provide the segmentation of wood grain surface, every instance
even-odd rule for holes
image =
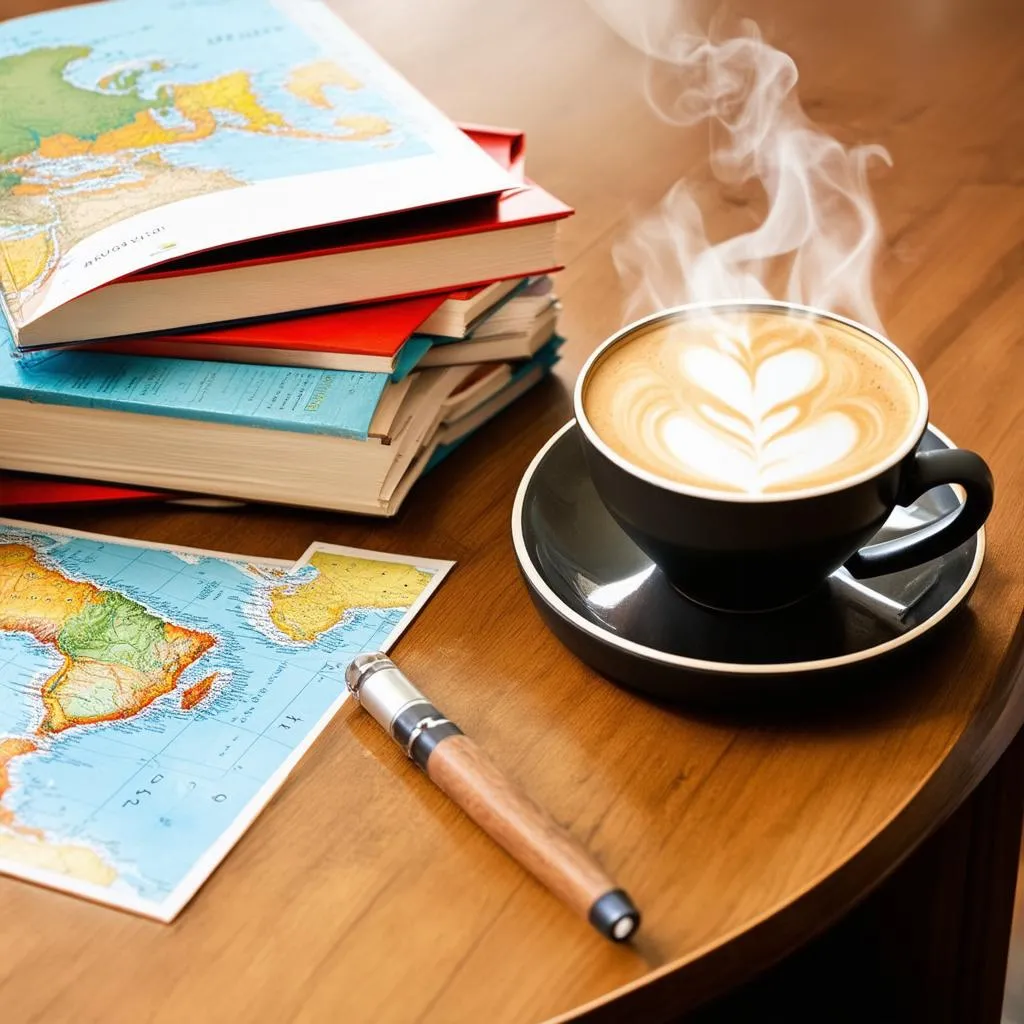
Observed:
[[[1014,0],[744,0],[732,6],[759,19],[767,36],[797,59],[805,108],[846,142],[879,141],[890,149],[895,166],[875,179],[886,242],[878,280],[888,334],[917,362],[929,387],[934,423],[991,462],[998,487],[985,568],[968,608],[939,640],[893,670],[871,670],[871,690],[821,712],[756,719],[701,716],[650,704],[607,683],[573,660],[543,628],[516,574],[508,518],[519,477],[542,442],[570,416],[569,384],[589,350],[620,324],[621,296],[609,251],[615,239],[683,173],[706,177],[702,136],[684,135],[651,115],[641,95],[642,62],[578,0],[338,2],[336,4],[349,22],[454,118],[524,128],[531,175],[580,211],[563,236],[566,360],[553,379],[481,433],[417,488],[400,517],[388,523],[259,507],[225,513],[161,507],[51,513],[50,520],[77,528],[264,556],[297,557],[313,539],[458,560],[458,568],[393,654],[411,678],[592,851],[641,906],[645,923],[633,947],[615,947],[599,938],[464,817],[355,706],[347,707],[175,925],[161,926],[12,880],[0,880],[0,991],[4,1021],[359,1021],[435,1024],[537,1021],[591,1011],[604,1019],[665,1020],[746,979],[819,931],[860,901],[965,799],[1003,753],[1024,718],[1021,646],[1011,649],[1024,595],[1022,384],[1024,377],[1024,5]],[[723,198],[711,204],[712,232],[743,219],[743,208]],[[46,0],[1,0],[5,16],[39,9]]]

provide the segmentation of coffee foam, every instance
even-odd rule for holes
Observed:
[[[585,385],[582,405],[598,437],[630,462],[668,480],[708,489],[749,494],[786,492],[828,485],[859,474],[884,461],[906,442],[917,418],[920,400],[915,379],[895,354],[875,340],[840,323],[767,312],[722,312],[659,322],[613,346],[592,369]]]

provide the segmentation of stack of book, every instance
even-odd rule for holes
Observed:
[[[79,500],[185,493],[393,515],[417,479],[477,429],[546,376],[558,358],[555,234],[571,210],[526,177],[521,133],[450,123],[318,0],[185,0],[155,7],[146,0],[111,0],[0,23],[0,299],[0,502]],[[21,473],[98,483],[64,485]]]

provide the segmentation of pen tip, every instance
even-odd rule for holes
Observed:
[[[589,912],[589,919],[592,925],[607,938],[615,942],[624,942],[631,938],[639,927],[640,913],[625,890],[617,889],[608,892],[595,901]]]

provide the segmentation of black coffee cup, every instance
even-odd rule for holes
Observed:
[[[588,466],[597,492],[615,520],[684,595],[709,608],[732,611],[759,611],[783,607],[813,593],[841,565],[857,578],[868,578],[905,570],[943,555],[967,540],[982,527],[992,506],[994,482],[983,458],[968,450],[918,451],[928,424],[928,403],[923,381],[910,360],[884,337],[844,317],[790,303],[755,301],[696,304],[666,310],[624,328],[598,347],[581,370],[574,393],[574,409]],[[805,491],[747,495],[708,490],[666,479],[635,465],[600,438],[588,418],[584,404],[585,382],[609,350],[659,322],[718,312],[780,313],[844,325],[894,353],[908,369],[918,388],[918,416],[909,439],[868,472]],[[899,539],[865,546],[898,505],[908,505],[931,488],[946,484],[960,484],[967,496],[957,512]]]

